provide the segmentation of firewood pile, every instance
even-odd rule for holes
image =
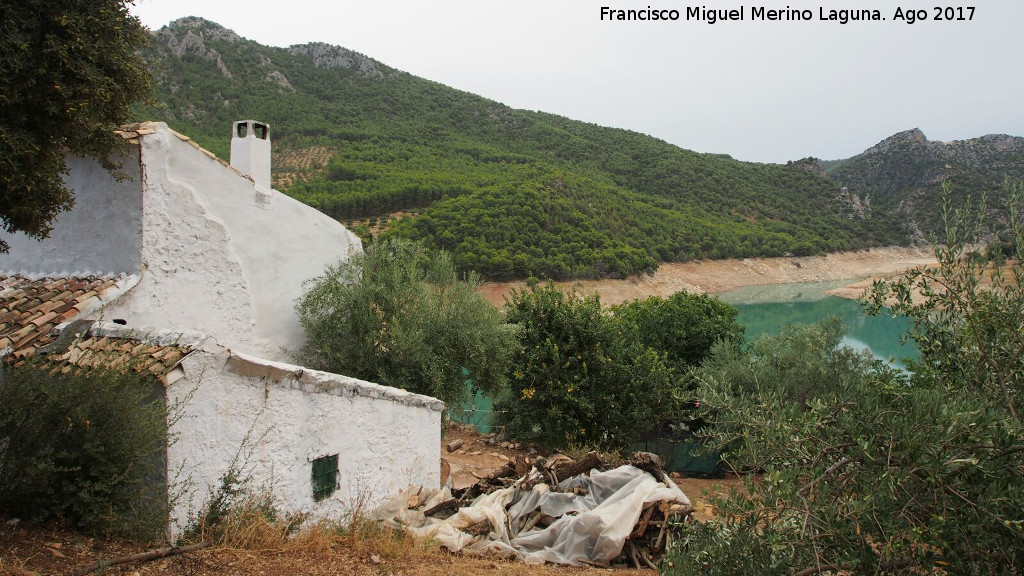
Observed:
[[[672,541],[672,525],[686,519],[692,511],[691,503],[663,471],[656,454],[636,452],[628,464],[611,470],[600,453],[592,452],[578,460],[559,454],[530,463],[521,456],[466,488],[443,492],[429,498],[417,497],[408,500],[406,521],[411,513],[422,520],[417,530],[454,551],[461,549],[510,553],[528,562],[546,562],[607,567],[621,565],[655,569]],[[588,544],[581,544],[581,539],[592,539]]]

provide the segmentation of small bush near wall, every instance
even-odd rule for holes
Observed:
[[[473,273],[460,280],[449,253],[428,251],[421,243],[400,239],[385,239],[369,245],[366,252],[327,268],[324,274],[307,282],[305,294],[297,302],[296,309],[309,341],[300,358],[303,363],[321,369],[437,397],[450,406],[461,407],[470,400],[464,371],[471,373],[476,387],[495,398],[506,390],[508,368],[516,347],[514,330],[477,290],[481,280]]]
[[[167,432],[167,412],[160,384],[150,376],[127,370],[104,369],[63,374],[49,372],[53,367],[37,361],[18,367],[0,364],[0,510],[10,516],[33,520],[61,519],[92,532],[146,538],[160,537],[166,525],[168,504],[165,467]]]

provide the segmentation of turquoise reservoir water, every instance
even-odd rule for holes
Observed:
[[[848,331],[842,343],[857,349],[866,349],[882,360],[892,359],[894,365],[903,367],[902,358],[917,358],[918,352],[913,343],[901,344],[900,338],[911,324],[908,319],[885,316],[867,316],[858,302],[848,299],[827,295],[826,291],[845,285],[852,281],[833,282],[793,284],[748,287],[717,295],[724,301],[734,305],[740,310],[738,320],[745,328],[748,342],[762,334],[776,334],[785,325],[794,323],[807,324],[814,323],[830,315],[838,316],[847,324]]]

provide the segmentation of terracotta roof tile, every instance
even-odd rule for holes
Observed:
[[[84,368],[101,367],[126,367],[138,372],[147,372],[159,378],[164,376],[185,356],[186,350],[173,346],[160,346],[129,339],[100,336],[87,336],[61,353],[50,355],[50,362],[57,364],[62,372],[67,372],[76,367]]]
[[[56,313],[51,311],[37,317],[30,322],[40,328],[49,323],[53,320],[59,316]]]
[[[75,301],[81,303],[86,301],[96,296],[97,292],[94,290],[90,290],[88,291],[76,296]]]
[[[100,277],[78,277],[34,279],[17,275],[0,277],[0,350],[11,348],[14,365],[24,364],[26,359],[36,355],[38,349],[54,342],[57,336],[54,330],[58,324],[74,319],[92,303],[117,288],[118,280]],[[126,366],[140,372],[145,371],[162,379],[187,353],[186,349],[173,346],[160,346],[133,339],[85,335],[62,351],[54,350],[48,357],[58,371],[66,373],[74,369],[101,366]]]
[[[10,347],[17,351],[28,346],[35,348],[52,342],[55,337],[51,332],[57,324],[74,318],[85,308],[81,302],[94,298],[98,291],[114,285],[118,280],[107,277],[55,277],[34,279],[18,275],[0,276],[0,343],[6,341]]]

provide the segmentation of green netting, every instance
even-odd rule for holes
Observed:
[[[673,440],[661,438],[638,441],[631,444],[630,451],[644,451],[656,454],[661,458],[664,470],[684,474],[717,475],[720,458],[720,451],[707,452],[705,446],[698,442]]]
[[[474,426],[481,433],[490,433],[500,431],[500,425],[496,413],[493,408],[493,401],[476,388],[468,370],[462,367],[462,373],[470,401],[464,406],[449,409],[449,416],[452,420],[461,424]]]
[[[450,409],[450,418],[458,423],[473,426],[481,433],[490,433],[499,431],[498,415],[493,409],[493,403],[491,399],[478,391],[471,396],[471,401],[460,409]]]

